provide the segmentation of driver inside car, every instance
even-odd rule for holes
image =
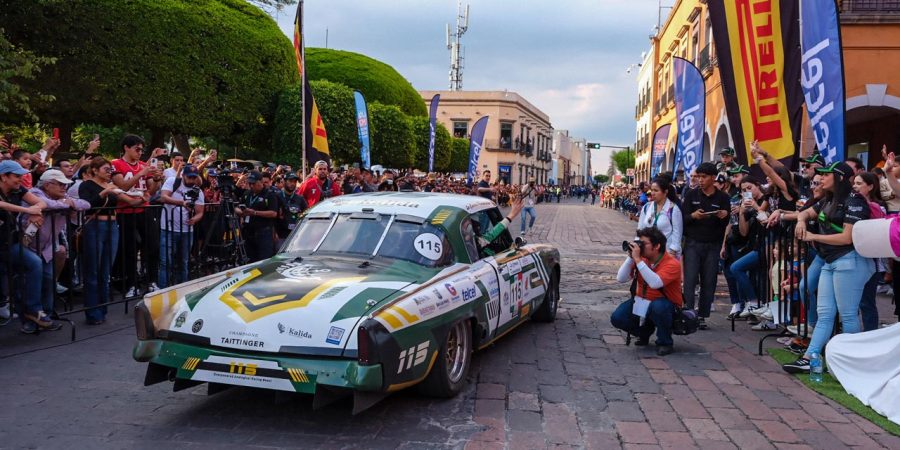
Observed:
[[[476,239],[480,250],[479,253],[483,256],[493,256],[496,252],[490,248],[490,243],[499,237],[503,232],[507,230],[510,224],[521,212],[524,206],[521,198],[515,200],[508,215],[486,232],[482,234],[482,229],[481,224],[475,221],[471,222]]]

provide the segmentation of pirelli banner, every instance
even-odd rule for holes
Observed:
[[[800,68],[799,13],[797,0],[709,0],[708,5],[721,77],[727,114],[739,163],[747,164],[749,160],[749,143],[757,139],[761,147],[791,167],[796,164],[794,156],[798,152],[804,100],[800,84]]]

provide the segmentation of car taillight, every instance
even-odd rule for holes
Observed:
[[[155,333],[156,332],[149,309],[145,305],[142,301],[135,305],[134,314],[137,338],[140,340],[150,340],[156,338]]]
[[[358,363],[361,365],[371,365],[371,340],[367,328],[363,326],[358,328],[357,336],[358,338]]]

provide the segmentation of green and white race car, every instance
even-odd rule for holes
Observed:
[[[315,394],[314,407],[323,406],[346,395],[354,395],[354,414],[367,408],[391,392],[417,384],[425,394],[448,397],[457,394],[465,385],[473,351],[487,346],[528,319],[553,321],[559,301],[560,257],[556,248],[512,240],[506,221],[494,203],[479,197],[448,194],[387,192],[341,196],[325,200],[308,211],[275,257],[150,294],[134,308],[138,341],[132,354],[137,362],[149,362],[144,385],[173,380],[175,391],[206,382],[211,393],[233,385]]]

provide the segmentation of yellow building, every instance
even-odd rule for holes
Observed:
[[[553,131],[549,116],[515,92],[503,91],[419,91],[428,106],[435,93],[441,96],[436,120],[445,125],[454,137],[468,138],[475,122],[484,115],[490,116],[485,134],[483,148],[479,156],[478,171],[492,170],[494,180],[502,180],[508,184],[523,184],[531,177],[535,177],[537,183],[547,183],[551,174],[551,147]]]
[[[900,2],[873,0],[843,0],[839,2],[846,88],[847,156],[859,157],[872,168],[880,159],[881,145],[887,145],[890,150],[900,151],[900,72]],[[649,180],[653,134],[661,125],[672,124],[662,170],[672,170],[677,130],[675,122],[674,91],[672,80],[672,57],[677,56],[693,61],[703,74],[707,93],[705,127],[701,162],[715,160],[720,149],[735,145],[726,115],[719,69],[706,2],[701,0],[677,0],[665,23],[651,40],[652,56],[649,60],[652,80],[650,106],[646,105],[645,81],[640,78],[636,118],[640,125],[642,112],[651,107],[649,136],[638,132],[636,165],[638,181]],[[801,139],[801,154],[808,155],[814,145],[806,114]]]

